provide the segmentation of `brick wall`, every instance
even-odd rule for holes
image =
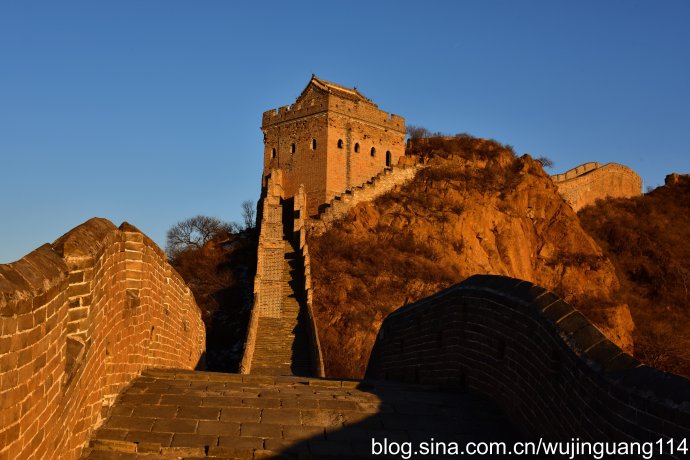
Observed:
[[[189,289],[168,263],[164,254],[151,240],[126,222],[119,229],[107,220],[94,218],[72,230],[51,245],[46,244],[15,263],[0,266],[0,459],[24,459],[77,458],[90,433],[100,422],[104,409],[111,404],[118,392],[146,367],[181,367],[191,369],[196,366],[205,348],[205,332],[199,311]]]
[[[367,377],[458,386],[482,394],[496,402],[515,424],[535,436],[568,440],[575,437],[591,441],[622,440],[654,441],[672,436],[676,441],[690,437],[690,381],[643,365],[608,340],[579,312],[550,292],[527,282],[499,276],[475,276],[463,282],[417,303],[406,306],[389,315],[380,329],[367,370]]]
[[[319,377],[325,377],[325,371],[322,352],[319,337],[317,325],[314,319],[313,298],[313,294],[311,272],[311,261],[307,239],[308,224],[307,205],[307,196],[303,187],[300,188],[294,198],[294,236],[296,239],[297,252],[302,264],[302,271],[304,282],[303,286],[309,325],[308,329],[312,362],[313,364],[313,375]]]
[[[339,194],[322,207],[322,212],[306,223],[309,235],[317,235],[323,233],[332,222],[344,216],[351,209],[359,203],[372,200],[381,195],[390,191],[397,186],[402,185],[411,180],[422,166],[415,164],[390,167],[385,169],[365,183],[346,192]]]
[[[377,105],[367,100],[353,100],[320,90],[310,83],[295,104],[263,113],[262,128],[264,135],[264,182],[272,169],[283,169],[283,197],[292,197],[297,193],[299,186],[303,184],[309,197],[309,215],[317,214],[319,206],[351,187],[360,185],[383,170],[388,165],[395,165],[404,154],[405,123],[402,117],[379,110]]]
[[[631,169],[619,164],[611,163],[602,166],[598,163],[591,162],[579,166],[565,173],[551,176],[561,195],[571,206],[576,211],[589,204],[593,204],[598,199],[609,197],[631,197],[640,195],[642,191],[642,182],[640,177]]]

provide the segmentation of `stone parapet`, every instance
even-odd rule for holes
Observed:
[[[395,166],[385,169],[365,183],[342,193],[335,197],[323,206],[321,211],[318,215],[307,222],[308,231],[310,235],[320,235],[336,220],[341,218],[359,203],[372,200],[411,180],[423,166],[415,164],[416,165],[407,165]]]
[[[294,198],[294,214],[295,218],[294,227],[294,234],[297,239],[296,244],[299,249],[299,256],[303,264],[304,294],[307,309],[309,328],[311,350],[312,354],[313,374],[318,377],[325,377],[325,372],[323,358],[313,306],[313,294],[311,274],[311,262],[306,235],[308,219],[307,212],[307,197],[303,187],[300,187],[297,194]]]
[[[465,281],[419,302],[405,306],[388,316],[380,329],[367,370],[367,377],[419,383],[459,386],[483,395],[497,403],[511,420],[530,434],[548,439],[569,440],[576,437],[586,441],[652,441],[671,438],[679,440],[690,438],[690,381],[643,365],[611,342],[578,311],[550,292],[528,282],[500,276],[474,276]]]
[[[67,233],[51,245],[46,244],[16,262],[0,266],[0,459],[72,459],[78,457],[91,432],[101,422],[102,414],[122,388],[145,369],[155,367],[180,367],[192,369],[198,364],[205,349],[205,331],[199,310],[188,287],[167,261],[163,252],[136,228],[124,222],[119,229],[105,219],[94,218]]]
[[[557,186],[559,192],[566,202],[576,211],[587,205],[594,203],[597,199],[639,196],[642,192],[642,182],[640,177],[631,169],[623,165],[612,163],[602,165],[593,161],[579,166],[564,173],[550,176]]]

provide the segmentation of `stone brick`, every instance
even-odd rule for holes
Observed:
[[[170,446],[172,439],[173,435],[172,433],[154,432],[131,431],[126,433],[125,439],[132,442],[139,443],[156,444],[160,447]]]
[[[137,449],[137,445],[135,443],[131,442],[115,440],[101,439],[97,439],[91,442],[90,447],[96,450],[100,450],[122,452],[130,452],[134,453]]]
[[[264,440],[260,437],[245,437],[223,436],[219,436],[219,446],[224,448],[245,449],[262,449],[264,445]]]
[[[289,440],[321,439],[324,438],[325,429],[321,426],[305,426],[307,425],[296,426],[288,425],[283,428],[283,435],[284,439]]]
[[[108,420],[108,426],[111,428],[115,428],[132,430],[145,431],[150,431],[153,425],[155,420],[151,418],[130,417],[118,416],[111,416]]]
[[[276,438],[282,438],[282,427],[276,424],[260,423],[254,423],[246,422],[241,424],[240,429],[240,435],[243,437],[256,437],[265,438],[269,437]]]
[[[138,417],[159,418],[170,418],[174,417],[177,412],[177,406],[173,406],[145,405],[140,405],[133,408],[133,414]],[[116,406],[118,408],[122,406]],[[119,415],[125,415],[124,413]]]
[[[268,423],[288,425],[300,425],[300,411],[293,409],[263,409],[261,417],[261,423]]]
[[[187,406],[179,407],[176,417],[186,419],[209,420],[218,420],[220,413],[220,408]]]
[[[200,420],[198,425],[197,432],[200,434],[208,435],[212,434],[222,436],[240,436],[240,424],[237,422],[230,422],[216,421]]]
[[[156,420],[151,430],[154,432],[191,433],[195,433],[197,428],[198,422],[197,420],[183,419],[163,419],[159,420]]]
[[[218,436],[211,435],[191,434],[176,434],[173,437],[171,447],[195,447],[218,446]]]
[[[245,422],[259,422],[261,414],[261,409],[255,408],[226,408],[221,410],[220,421]]]

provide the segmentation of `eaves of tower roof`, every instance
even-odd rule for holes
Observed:
[[[360,102],[365,102],[369,104],[376,105],[369,99],[362,94],[355,88],[349,88],[344,86],[329,82],[312,75],[311,79],[305,88],[297,99],[298,102],[308,91],[310,87],[314,87],[319,91],[334,95],[342,98]]]

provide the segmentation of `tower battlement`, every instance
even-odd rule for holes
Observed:
[[[284,197],[294,196],[302,183],[309,198],[309,214],[315,214],[319,206],[327,202],[340,193],[362,184],[388,167],[395,165],[404,154],[405,121],[403,117],[379,109],[377,105],[357,90],[328,82],[313,76],[294,103],[264,112],[262,118],[262,130],[264,134],[264,179],[274,169],[282,169],[284,179]]]

